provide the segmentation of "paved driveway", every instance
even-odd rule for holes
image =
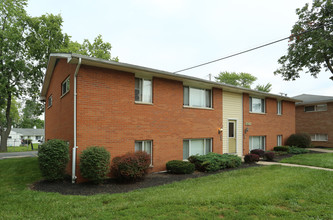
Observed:
[[[16,152],[4,153],[0,153],[0,160],[3,159],[14,158],[31,157],[37,157],[38,151],[29,151],[25,152]]]

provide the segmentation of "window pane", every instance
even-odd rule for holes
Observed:
[[[184,87],[184,106],[189,106],[189,87]]]
[[[311,141],[315,141],[316,139],[316,138],[315,134],[311,134],[310,137],[311,135]]]
[[[142,142],[140,141],[136,142],[135,143],[135,151],[142,151]]]
[[[234,129],[235,131],[234,126],[235,125],[234,122],[229,122],[229,137],[234,137]]]
[[[280,115],[282,114],[282,103],[283,102],[279,101],[277,103],[277,114]]]
[[[315,107],[313,106],[305,106],[304,109],[305,112],[314,111],[315,109]]]
[[[144,146],[145,144],[144,149],[144,151],[151,155],[152,153],[152,142],[150,141],[144,141]]]
[[[252,136],[249,138],[250,144],[249,142],[250,147],[250,151],[254,149],[263,149],[264,151],[265,141],[265,137],[263,136]]]
[[[321,105],[317,105],[316,108],[317,111],[327,111],[327,104],[319,104]]]
[[[198,139],[200,140],[191,140],[191,155],[196,155],[196,154],[200,155],[204,155],[204,140],[202,139]]]
[[[205,95],[206,107],[210,108],[211,106],[212,108],[211,95],[211,90],[205,90]]]
[[[205,90],[201,89],[190,88],[190,105],[196,107],[205,107]]]
[[[183,157],[184,161],[186,159],[188,159],[189,155],[189,140],[184,140],[183,143]]]
[[[265,111],[265,100],[263,99],[261,99],[261,112],[264,113]]]
[[[152,84],[151,80],[143,80],[143,96],[142,101],[144,102],[151,103],[152,101]]]
[[[135,101],[142,101],[142,96],[141,92],[142,88],[142,80],[138,78],[135,78]]]
[[[249,111],[252,112],[252,97],[249,97]]]
[[[252,112],[262,112],[262,99],[254,98],[252,98]]]
[[[205,144],[205,154],[209,153],[210,151],[211,153],[211,140],[213,139],[205,139],[206,143]]]

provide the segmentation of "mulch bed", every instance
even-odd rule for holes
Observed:
[[[120,183],[113,179],[109,179],[103,184],[97,185],[89,182],[77,184],[72,184],[70,179],[66,179],[62,181],[53,182],[42,180],[32,184],[30,188],[33,190],[47,192],[54,192],[59,193],[65,195],[81,195],[85,196],[99,194],[107,194],[122,193],[140,189],[145,188],[162,185],[191,178],[196,178],[215,174],[225,172],[252,167],[261,166],[257,164],[247,164],[243,163],[239,168],[226,169],[215,172],[208,173],[202,172],[197,172],[197,171],[192,174],[172,174],[164,172],[158,173],[154,173],[148,174],[144,180],[138,182],[130,183]],[[295,156],[291,154],[287,154],[283,155],[275,156],[274,161],[277,162],[285,158]],[[309,153],[321,153],[312,151]]]

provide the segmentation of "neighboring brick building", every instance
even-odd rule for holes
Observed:
[[[112,158],[136,150],[144,150],[151,154],[152,164],[151,172],[165,170],[166,161],[177,159],[182,160],[193,154],[205,154],[209,152],[224,153],[233,153],[240,156],[249,152],[249,139],[251,148],[263,148],[270,151],[277,144],[277,135],[282,135],[283,139],[295,132],[295,99],[200,79],[196,78],[133,65],[93,58],[75,54],[51,54],[41,94],[42,99],[45,100],[45,140],[57,138],[68,141],[71,148],[77,146],[78,155],[86,148],[90,146],[102,146],[109,150]],[[282,115],[277,115],[277,100],[282,101]],[[258,104],[264,105],[264,112],[257,112]],[[78,174],[79,170],[76,165],[72,172],[73,177]],[[75,165],[79,164],[78,157],[74,155],[73,159]],[[260,97],[264,100],[264,104],[257,103]],[[252,98],[251,111],[249,95]],[[264,139],[260,144],[258,139]]]
[[[333,96],[320,96],[316,95],[302,94],[293,98],[298,99],[304,101],[300,103],[296,103],[296,133],[307,133],[311,135],[312,143],[314,146],[318,146],[333,147]]]

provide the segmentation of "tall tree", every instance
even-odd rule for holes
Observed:
[[[36,100],[32,100],[34,99],[30,100],[26,100],[25,102],[25,105],[22,111],[22,116],[17,126],[21,128],[32,128],[36,126],[36,128],[44,128],[44,121],[39,118],[38,116],[40,116],[43,112],[43,105],[39,102]]]
[[[290,42],[287,55],[282,56],[277,62],[282,65],[279,69],[274,72],[276,74],[280,74],[286,80],[294,80],[300,77],[299,73],[304,70],[308,73],[315,77],[319,74],[323,67],[328,70],[333,74],[333,5],[332,0],[314,0],[311,9],[307,3],[303,8],[296,9],[296,13],[298,16],[298,20],[292,28],[291,33]],[[333,81],[333,75],[329,78]]]
[[[62,34],[61,29],[62,20],[60,15],[56,16],[51,15],[47,15],[37,18],[32,18],[27,15],[25,9],[27,2],[26,0],[2,0],[0,3],[0,101],[0,106],[4,109],[3,116],[4,120],[0,121],[0,130],[1,142],[0,151],[7,151],[7,139],[11,130],[13,119],[11,114],[12,104],[12,98],[16,97],[19,99],[26,96],[33,97],[37,97],[39,93],[39,88],[42,82],[43,74],[43,70],[45,69],[49,52],[54,51],[61,48],[63,43],[69,38]]]
[[[64,46],[60,51],[63,52],[67,52],[76,53],[88,56],[104,59],[108,60],[119,61],[118,57],[111,57],[111,51],[112,45],[108,42],[104,42],[102,38],[102,35],[98,35],[94,40],[93,44],[87,39],[84,40],[82,44],[79,43],[75,41],[69,41],[69,43],[65,45]]]
[[[237,86],[241,86],[246,88],[250,88],[254,81],[258,80],[257,79],[256,77],[248,73],[239,73],[231,72],[231,73],[224,71],[225,72],[220,72],[219,75],[214,79],[218,82],[224,83]]]
[[[265,84],[267,85],[257,85],[255,88],[255,90],[264,92],[268,92],[267,93],[271,91],[272,87],[272,84],[270,83]]]

